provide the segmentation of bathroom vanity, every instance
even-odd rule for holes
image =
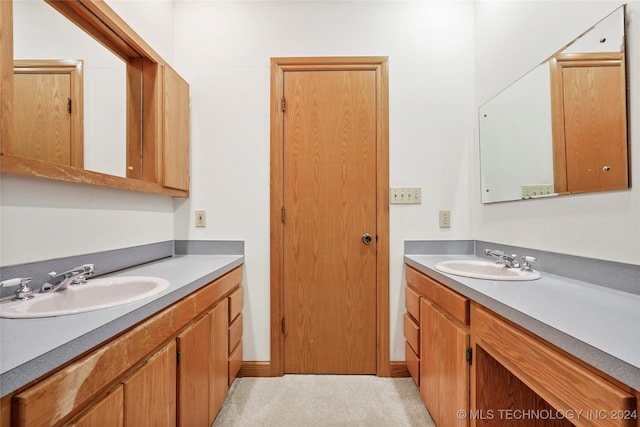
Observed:
[[[442,273],[434,267],[439,261],[455,259],[481,259],[471,255],[406,255],[405,259],[406,291],[405,337],[407,366],[420,391],[422,399],[438,426],[495,426],[510,425],[563,426],[637,426],[640,407],[640,365],[637,353],[640,337],[637,326],[640,322],[639,296],[543,273],[542,278],[527,282],[481,280]]]
[[[169,289],[158,296],[139,303],[82,314],[40,319],[2,319],[2,346],[17,355],[3,359],[1,414],[0,424],[9,426],[92,425],[154,425],[209,426],[213,422],[240,367],[242,359],[242,309],[243,305],[242,256],[189,255],[173,257],[130,269],[120,274],[157,275],[171,282]],[[55,331],[74,327],[76,338],[70,339],[62,331],[57,338]],[[32,330],[48,324],[48,338]],[[24,362],[5,372],[5,367],[16,365],[15,356],[28,358]],[[49,350],[38,356],[29,351],[41,351],[42,344]],[[18,340],[20,328],[26,328],[22,338]]]

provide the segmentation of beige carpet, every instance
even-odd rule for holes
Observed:
[[[436,427],[420,399],[418,389],[410,378],[380,378],[372,376],[302,375],[286,375],[278,378],[239,378],[234,381],[227,398],[213,425],[215,427],[247,426],[256,427],[336,427],[345,426],[388,427],[417,426]]]

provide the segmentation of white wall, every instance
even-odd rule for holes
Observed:
[[[474,182],[472,190],[473,224],[473,238],[525,247],[635,264],[640,264],[640,191],[637,186],[640,181],[640,122],[637,88],[640,81],[640,61],[636,53],[640,44],[640,2],[628,2],[628,51],[631,98],[630,104],[632,179],[636,186],[630,190],[566,196],[549,199],[541,199],[481,205],[479,193],[473,189],[480,187],[479,182]],[[618,1],[567,1],[563,2],[527,1],[478,1],[476,5],[475,23],[476,59],[475,78],[476,104],[480,105],[496,93],[623,3]],[[477,162],[474,178],[479,179]]]
[[[33,178],[2,174],[0,178],[0,265],[4,266],[165,241],[174,239],[174,200],[169,197]],[[148,40],[153,48],[162,55],[173,53],[173,13],[167,13],[166,2],[146,1],[140,2],[118,5],[117,12]]]
[[[391,360],[403,360],[402,315],[404,311],[403,282],[403,242],[407,239],[464,239],[470,236],[469,199],[470,170],[473,152],[473,4],[469,2],[427,2],[251,1],[231,2],[209,1],[177,1],[175,5],[176,65],[191,86],[192,172],[191,198],[176,203],[176,239],[240,239],[246,242],[247,301],[244,339],[246,360],[270,360],[269,241],[269,130],[270,58],[281,56],[350,56],[377,55],[389,57],[390,113],[390,181],[392,186],[422,186],[423,204],[418,206],[391,206]],[[452,228],[444,231],[438,228],[438,209],[451,209]],[[195,209],[207,209],[207,229],[194,229]]]

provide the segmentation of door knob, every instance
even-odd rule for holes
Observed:
[[[364,233],[362,236],[362,242],[366,245],[367,245],[371,244],[372,240],[373,240],[371,235],[368,233]]]

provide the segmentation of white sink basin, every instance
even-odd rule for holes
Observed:
[[[86,284],[69,286],[66,290],[47,293],[36,293],[32,299],[21,301],[11,301],[0,304],[0,317],[7,318],[36,318],[60,316],[98,310],[130,303],[141,300],[160,293],[169,286],[169,282],[163,278],[143,276],[129,276],[125,277],[111,277],[88,280]]]
[[[490,261],[474,260],[449,260],[440,262],[435,265],[436,269],[442,272],[460,276],[490,280],[513,281],[518,281],[535,280],[541,277],[540,273],[534,270],[528,271],[521,270],[517,268],[509,268],[502,264]]]

